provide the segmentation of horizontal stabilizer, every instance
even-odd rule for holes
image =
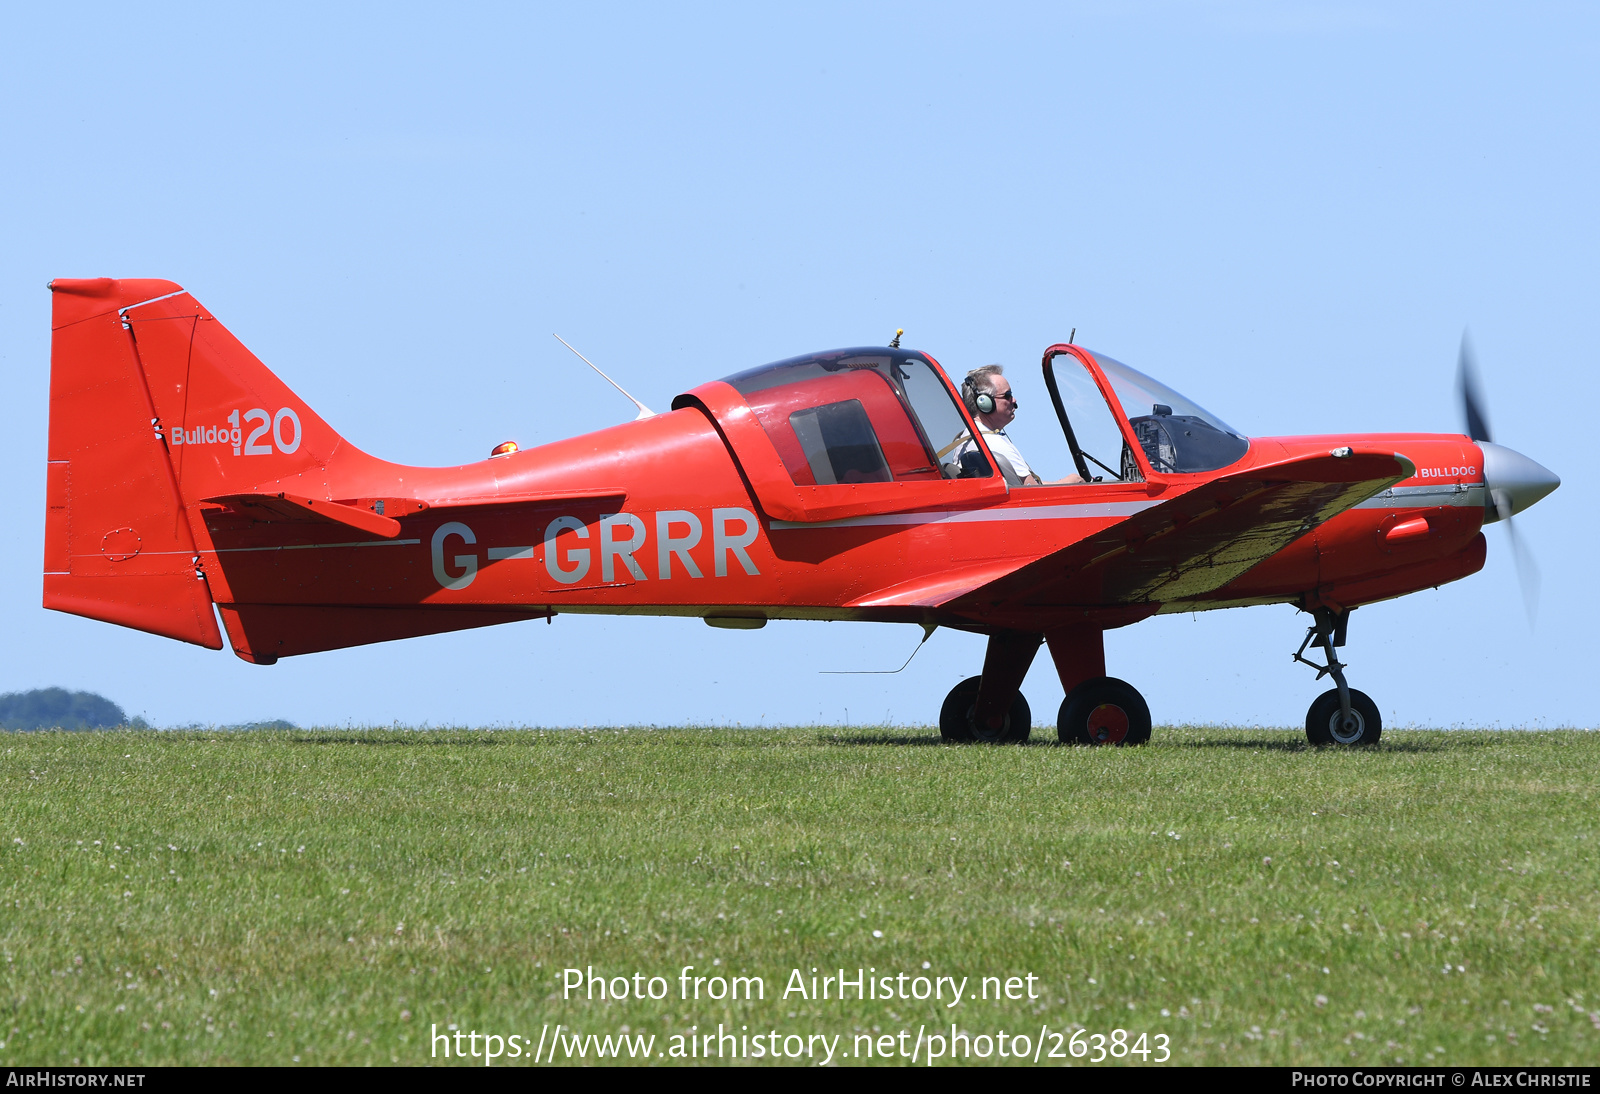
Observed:
[[[203,499],[206,503],[219,504],[263,522],[302,522],[310,520],[342,525],[369,534],[390,539],[397,538],[401,529],[399,521],[367,509],[331,501],[298,496],[286,493],[266,494],[247,493],[217,496]]]

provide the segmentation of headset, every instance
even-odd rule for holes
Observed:
[[[987,415],[994,412],[996,405],[994,396],[987,392],[978,391],[976,382],[969,376],[963,381],[962,390],[963,398],[967,405],[974,413]]]

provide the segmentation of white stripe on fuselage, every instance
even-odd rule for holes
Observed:
[[[1441,483],[1424,485],[1392,487],[1356,505],[1354,509],[1372,509],[1485,506],[1485,486],[1481,483]]]
[[[1029,506],[975,510],[941,510],[872,515],[817,522],[794,522],[773,520],[770,527],[774,530],[820,529],[874,526],[913,526],[943,523],[973,523],[1128,517],[1160,504],[1160,500],[1146,500],[1107,502],[1089,502],[1041,506]]]
[[[237,553],[365,547],[404,546],[420,544],[421,539],[386,539],[373,541],[353,541],[329,543],[303,544],[216,549],[215,553]],[[181,552],[160,552],[167,554],[195,554],[204,552],[192,551]]]
[[[1001,507],[961,511],[923,511],[865,516],[818,522],[796,522],[772,520],[773,531],[875,526],[914,526],[942,523],[1001,522],[1039,520],[1111,518],[1128,517],[1163,503],[1158,499],[1130,501],[1074,503],[1040,506]],[[1352,507],[1359,509],[1400,508],[1418,508],[1436,506],[1483,506],[1484,484],[1430,484],[1415,486],[1393,487]]]

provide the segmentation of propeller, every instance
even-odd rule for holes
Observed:
[[[1463,331],[1458,360],[1458,387],[1468,436],[1475,442],[1492,442],[1484,408],[1484,402],[1478,377],[1478,371],[1468,332]]]
[[[1485,523],[1503,522],[1506,528],[1524,604],[1531,627],[1535,621],[1541,581],[1539,569],[1527,544],[1517,533],[1512,517],[1552,492],[1561,482],[1556,475],[1522,454],[1492,442],[1476,361],[1468,334],[1464,330],[1458,361],[1458,391],[1467,434],[1482,450],[1484,457],[1484,474],[1487,493]]]

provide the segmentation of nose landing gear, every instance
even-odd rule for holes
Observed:
[[[1348,686],[1343,670],[1346,666],[1338,660],[1335,648],[1345,644],[1350,611],[1336,612],[1328,607],[1318,607],[1312,613],[1315,621],[1294,656],[1294,660],[1317,670],[1317,679],[1330,675],[1337,686],[1321,694],[1310,706],[1306,720],[1306,731],[1309,742],[1315,746],[1335,745],[1349,746],[1378,744],[1382,731],[1381,718],[1376,704],[1364,693]],[[1327,663],[1320,665],[1304,656],[1305,651],[1312,646],[1322,648]]]

